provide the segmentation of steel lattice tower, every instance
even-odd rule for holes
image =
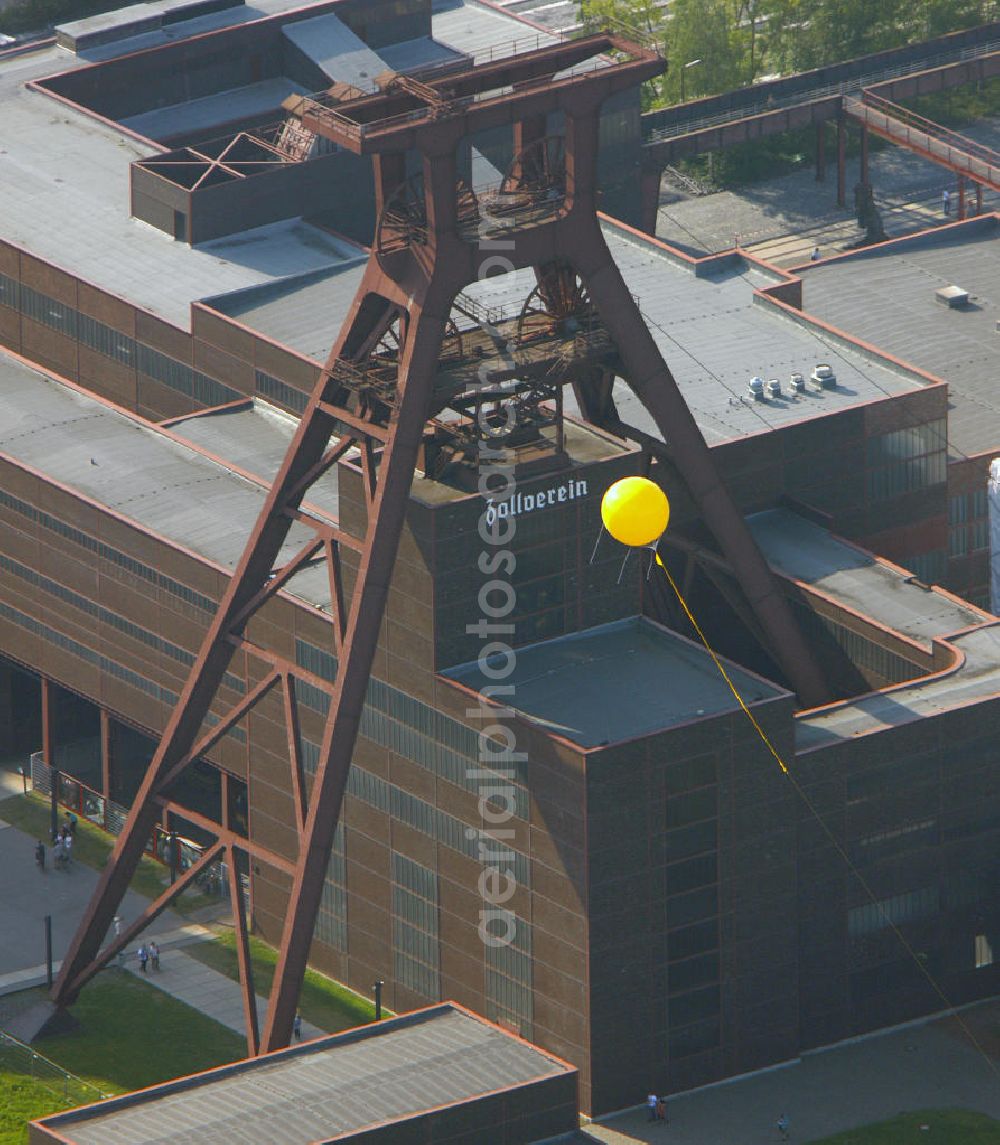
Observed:
[[[426,82],[389,73],[371,95],[340,86],[295,107],[302,128],[359,154],[373,157],[378,230],[364,277],[243,553],[53,989],[56,1004],[71,1005],[85,983],[222,854],[228,862],[250,1054],[288,1044],[340,811],[414,473],[473,459],[493,414],[508,407],[523,441],[554,425],[560,449],[563,387],[572,383],[584,418],[623,433],[611,392],[615,376],[623,378],[651,414],[666,444],[666,453],[736,574],[770,650],[807,704],[826,699],[825,686],[779,589],[716,470],[705,443],[606,245],[596,207],[599,114],[606,99],[661,73],[666,66],[655,50],[606,32],[457,71]],[[291,860],[172,801],[171,787],[186,769],[275,688],[282,696],[299,847]],[[336,682],[330,686],[246,634],[250,620],[299,570],[324,558],[329,575]],[[118,938],[100,948],[154,826],[163,811],[175,811],[215,834],[216,842]],[[292,884],[265,1029],[259,1033],[239,870],[248,856],[289,874]],[[533,270],[537,284],[517,320],[499,331],[484,320],[470,333],[460,334],[452,314],[482,320],[463,290],[479,276],[483,246],[500,234],[511,267]],[[334,466],[348,461],[363,474],[367,514],[362,537],[325,523],[300,508],[309,488]],[[500,126],[512,130],[514,160],[501,186],[478,194],[460,177],[459,146],[472,133]],[[301,756],[294,682],[321,683],[331,695],[318,766],[309,791]],[[239,650],[253,667],[246,695],[213,724],[206,721],[232,657]],[[275,565],[294,521],[309,527],[312,538],[290,561]],[[561,112],[565,133],[547,136],[548,117]],[[344,550],[350,551],[357,575],[344,579]],[[417,155],[420,169],[407,179],[407,157]]]

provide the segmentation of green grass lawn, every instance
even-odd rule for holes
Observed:
[[[37,839],[42,839],[47,845],[47,862],[51,867],[50,828],[50,804],[48,798],[34,793],[15,795],[0,802],[0,818]],[[73,844],[73,860],[98,870],[104,867],[114,846],[114,837],[80,816]],[[166,887],[169,880],[167,868],[154,860],[143,857],[130,884],[132,890],[150,899],[158,897]],[[195,890],[181,894],[170,907],[182,914],[187,914],[218,901]],[[60,807],[59,824],[64,820],[64,809]]]
[[[354,993],[338,983],[312,970],[307,970],[300,998],[300,1010],[305,1020],[328,1032],[334,1032],[372,1021],[374,1017],[374,1004]],[[234,932],[222,931],[214,941],[201,942],[185,947],[185,953],[238,981],[238,967]],[[257,993],[266,996],[270,990],[278,953],[271,947],[252,936],[250,942],[254,976],[254,986]],[[383,1014],[389,1013],[383,1007]]]
[[[811,1143],[811,1145],[916,1145],[998,1145],[1000,1141],[1000,1123],[981,1113],[958,1109],[928,1110],[902,1114],[891,1120],[848,1131]]]
[[[115,968],[104,971],[84,989],[71,1012],[80,1025],[74,1031],[37,1040],[32,1049],[105,1094],[126,1092],[238,1060],[245,1056],[245,1039],[174,998]],[[10,1069],[9,1061],[0,1072],[0,1145],[22,1145],[27,1139],[25,1124],[30,1119],[68,1107],[59,1081],[46,1084]],[[71,1106],[87,1100],[78,1093]]]

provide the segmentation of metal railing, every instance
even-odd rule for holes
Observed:
[[[0,1031],[0,1073],[12,1074],[31,1079],[42,1086],[60,1100],[66,1108],[70,1108],[103,1100],[112,1096],[59,1066],[13,1036]]]
[[[1000,51],[1000,40],[992,40],[983,44],[963,49],[959,52],[942,53],[920,60],[878,69],[855,78],[776,96],[761,85],[762,96],[758,99],[713,115],[685,117],[670,125],[652,129],[642,142],[652,144],[737,120],[836,97],[860,92],[864,89],[895,78],[995,54]]]
[[[124,828],[129,812],[127,808],[106,797],[75,778],[59,772],[58,804],[113,836],[119,835]],[[197,879],[197,889],[222,897],[228,894],[227,865],[221,860],[206,868]],[[42,752],[38,751],[30,755],[30,772],[33,790],[48,796],[52,794],[54,769],[45,762]],[[170,866],[170,840],[175,833],[156,826],[146,846],[145,854],[166,867]],[[200,845],[185,839],[181,839],[178,870],[185,869],[195,861],[201,849]]]
[[[995,190],[1000,189],[1000,154],[957,133],[953,132],[876,96],[874,103],[852,99],[845,100],[845,110],[872,130],[885,136],[893,141],[978,182],[986,184]]]

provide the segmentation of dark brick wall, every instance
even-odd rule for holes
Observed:
[[[705,719],[628,744],[589,754],[587,762],[587,812],[593,1093],[592,1109],[609,1110],[637,1102],[645,1092],[683,1089],[794,1056],[797,1043],[797,957],[795,947],[795,874],[793,794],[777,765],[741,713]],[[791,759],[791,702],[778,699],[754,710],[778,749]]]

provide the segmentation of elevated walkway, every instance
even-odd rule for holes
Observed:
[[[865,92],[861,99],[847,97],[844,101],[845,112],[874,134],[905,148],[995,191],[1000,190],[1000,154],[958,133],[949,130],[905,108],[871,92]]]

